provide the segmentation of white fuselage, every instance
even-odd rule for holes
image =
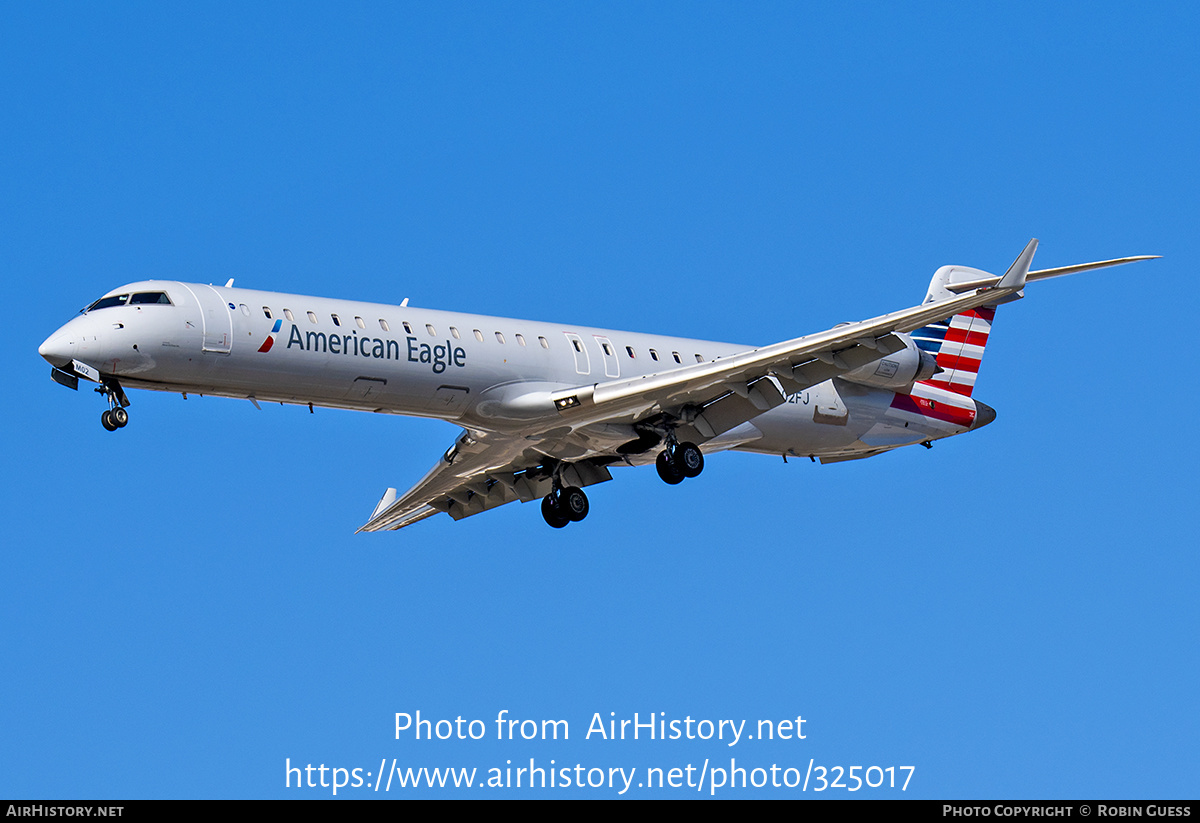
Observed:
[[[513,432],[557,412],[541,399],[553,391],[665,371],[746,351],[748,346],[587,327],[169,281],[142,281],[111,291],[108,296],[163,292],[171,302],[95,307],[65,324],[39,350],[56,368],[83,362],[128,387],[439,418],[486,431]],[[895,392],[835,379],[790,396],[787,402],[712,440],[705,450],[728,448],[795,456],[848,457],[953,435],[971,429],[975,414],[948,421],[894,405]],[[598,449],[638,436],[631,426],[592,426],[591,441]],[[648,462],[634,454],[627,462]]]

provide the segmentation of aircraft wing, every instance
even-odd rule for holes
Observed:
[[[368,532],[399,529],[444,511],[456,520],[519,500],[528,502],[547,496],[552,488],[551,474],[544,468],[546,459],[555,449],[552,435],[541,438],[534,434],[520,437],[470,430],[465,430],[419,483],[399,497],[394,489],[388,489],[369,521],[357,531]],[[569,485],[583,487],[611,479],[611,473],[603,466],[583,461],[562,467],[562,479]]]
[[[1032,239],[1003,276],[986,279],[955,296],[711,361],[648,375],[591,384],[541,394],[537,402],[547,404],[546,416],[531,424],[520,436],[466,430],[423,480],[400,497],[390,488],[360,532],[398,529],[443,511],[457,520],[515,500],[532,501],[549,494],[552,484],[549,466],[558,463],[564,482],[580,487],[611,479],[605,459],[574,459],[562,452],[573,432],[598,423],[639,423],[663,414],[673,417],[678,438],[702,443],[785,402],[785,394],[798,392],[906,348],[900,335],[974,308],[1015,300],[1023,295],[1037,241]],[[1145,258],[1125,258],[1037,272],[1041,279]]]
[[[602,422],[635,422],[661,412],[676,413],[692,428],[680,435],[695,433],[704,441],[784,402],[786,393],[792,394],[864,365],[905,347],[898,333],[909,332],[967,310],[1020,298],[1038,241],[1032,239],[1005,274],[963,294],[783,342],[711,361],[653,374],[577,387],[551,393],[551,398],[561,418],[576,427]]]

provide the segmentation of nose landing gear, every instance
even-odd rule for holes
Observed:
[[[125,409],[119,407],[103,412],[101,416],[101,422],[105,429],[109,431],[114,431],[119,428],[123,428],[128,422],[128,414]]]
[[[130,404],[122,388],[114,381],[103,382],[95,391],[102,394],[109,403],[109,409],[103,412],[101,416],[101,422],[104,428],[109,431],[114,431],[127,425],[129,420],[129,415],[125,408]]]

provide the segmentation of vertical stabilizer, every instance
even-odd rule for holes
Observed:
[[[982,307],[956,315],[948,320],[928,325],[912,333],[913,340],[920,348],[933,354],[941,371],[922,383],[951,391],[968,397],[972,394],[995,314],[995,308]]]
[[[917,345],[934,356],[941,371],[922,383],[951,391],[964,396],[971,396],[995,315],[995,306],[987,306],[963,312],[943,321],[929,324],[913,332],[911,336]],[[925,303],[956,296],[949,287],[956,283],[969,282],[996,277],[987,272],[963,266],[943,266],[936,271],[931,281]]]

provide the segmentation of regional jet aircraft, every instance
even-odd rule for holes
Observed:
[[[612,467],[654,464],[662,481],[675,485],[702,472],[705,453],[737,450],[834,462],[854,460],[979,429],[995,419],[995,410],[971,396],[997,305],[1021,298],[1028,282],[1146,259],[1143,255],[1030,272],[1037,241],[1032,240],[1002,277],[962,266],[944,266],[935,272],[924,301],[918,306],[767,346],[757,347],[424,309],[239,289],[170,281],[144,281],[123,286],[100,297],[39,347],[57,382],[77,390],[80,378],[94,383],[108,405],[100,421],[111,432],[129,423],[127,387],[251,400],[431,417],[456,422],[464,429],[424,478],[403,495],[389,488],[361,531],[395,530],[442,512],[457,520],[514,501],[539,501],[545,522],[557,529],[584,518],[590,509],[584,487],[611,479]]]

